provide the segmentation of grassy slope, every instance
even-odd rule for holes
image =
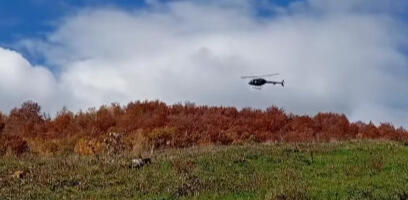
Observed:
[[[168,150],[156,154],[152,164],[141,169],[129,169],[127,165],[130,159],[126,157],[101,159],[75,156],[44,158],[33,156],[27,156],[20,158],[0,158],[0,199],[77,199],[403,199],[408,193],[408,147],[398,143],[384,142],[349,142],[334,144],[299,145],[290,144],[258,145],[198,148],[179,150]],[[17,170],[28,172],[21,179],[9,177]]]

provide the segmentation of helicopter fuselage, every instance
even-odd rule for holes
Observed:
[[[281,82],[275,81],[269,81],[265,79],[261,78],[255,78],[257,79],[252,79],[248,84],[256,87],[260,87],[266,84],[271,84],[275,85],[278,84],[283,86],[281,87],[284,87],[284,83],[285,83],[283,79]]]
[[[266,80],[262,78],[256,78],[258,79],[253,79],[247,84],[254,86],[261,86],[267,83],[267,80]]]

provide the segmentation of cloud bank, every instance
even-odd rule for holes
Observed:
[[[45,40],[29,38],[19,42],[18,47],[35,55],[44,57],[46,66],[33,66],[16,52],[0,49],[0,94],[1,100],[0,109],[6,111],[20,104],[25,99],[32,99],[39,102],[47,112],[54,113],[64,106],[76,110],[117,102],[124,104],[132,100],[158,99],[171,103],[190,101],[201,104],[264,108],[272,105],[276,105],[296,114],[312,114],[329,111],[344,113],[353,120],[389,121],[397,125],[408,126],[408,77],[407,54],[402,51],[408,43],[406,26],[397,16],[406,5],[404,1],[360,0],[320,0],[298,1],[284,7],[268,3],[262,4],[272,12],[273,16],[260,16],[253,1],[178,1],[166,3],[150,0],[147,8],[132,11],[115,8],[102,8],[84,9],[60,22],[56,31],[49,34]],[[247,81],[239,78],[243,75],[262,74],[279,72],[287,84],[285,88],[267,86],[261,91],[254,90],[247,85]]]

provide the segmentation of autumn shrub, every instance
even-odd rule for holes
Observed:
[[[400,129],[400,130],[395,129],[395,128],[392,124],[388,123],[381,123],[379,127],[378,128],[378,137],[391,140],[401,140],[399,141],[406,139],[406,138],[408,135],[408,134]]]
[[[74,152],[75,145],[77,141],[77,138],[73,137],[69,137],[62,139],[58,139],[52,138],[54,139],[34,138],[28,138],[27,141],[31,152],[37,154],[44,156],[62,155],[67,154]]]
[[[74,152],[80,155],[94,155],[101,154],[106,148],[105,144],[101,141],[96,138],[81,138],[76,144],[74,150]]]
[[[125,145],[129,147],[129,153],[136,156],[139,156],[148,151],[152,150],[152,146],[149,144],[149,140],[145,135],[141,129],[139,130],[138,130],[126,135],[124,139]]]
[[[352,137],[353,134],[350,131],[350,124],[348,120],[344,114],[326,113],[319,113],[314,117],[316,133],[316,140],[319,141],[342,140],[353,138]]]
[[[1,135],[6,123],[7,117],[6,119],[6,115],[4,115],[4,114],[0,112],[0,135]]]
[[[116,125],[116,119],[115,119],[113,114],[109,108],[105,106],[101,106],[97,112],[96,110],[96,127],[98,131],[98,132],[103,133],[107,132],[108,130]]]
[[[7,119],[4,129],[5,134],[13,135],[28,136],[35,136],[44,132],[45,127],[44,126],[44,121],[45,123],[44,117],[41,113],[41,108],[38,104],[31,101],[29,101],[22,104],[21,108],[14,108],[10,113]]]
[[[33,140],[29,140],[28,144],[32,152],[35,153],[42,155],[49,156],[56,154],[60,149],[60,146],[58,146],[57,142],[53,140],[34,139]]]
[[[398,127],[400,128],[396,129],[394,135],[391,139],[397,141],[402,141],[407,142],[408,140],[408,131],[403,128],[404,127]]]
[[[308,116],[301,116],[297,117],[293,117],[295,118],[292,120],[281,129],[281,136],[283,141],[290,142],[305,142],[312,141],[316,139],[316,133],[315,124],[313,120],[313,119]]]
[[[141,128],[151,130],[155,128],[161,127],[165,126],[167,115],[168,117],[168,109],[167,105],[161,102],[157,101],[147,102],[149,101],[142,102],[138,101],[129,103],[125,108],[124,106],[124,111],[123,115],[119,121],[119,126],[124,127],[127,132],[136,130]]]
[[[17,156],[27,152],[29,152],[29,147],[27,141],[22,138],[23,137],[18,136],[0,135],[0,155],[17,155]]]
[[[177,133],[177,129],[173,127],[164,127],[162,128],[158,128],[154,129],[150,132],[145,133],[145,135],[148,140],[149,144],[151,144],[154,148],[165,147],[170,147],[175,145],[173,139],[174,138],[175,138]]]
[[[363,138],[373,139],[378,138],[380,137],[380,133],[377,127],[371,122],[369,124],[365,125],[364,124],[359,128],[359,132],[361,133]]]
[[[123,133],[115,132],[109,132],[108,134],[101,137],[103,143],[105,148],[105,153],[109,155],[116,155],[122,153],[126,150],[127,150],[127,147],[124,141],[124,135]]]
[[[355,122],[351,123],[344,114],[328,113],[319,113],[314,116],[303,116],[287,113],[282,109],[274,106],[264,110],[248,108],[238,109],[233,107],[213,106],[198,106],[193,103],[177,104],[169,106],[159,101],[139,101],[131,102],[124,106],[113,104],[74,113],[64,108],[53,118],[41,113],[41,108],[37,103],[30,101],[24,103],[18,108],[13,109],[8,115],[0,114],[0,135],[9,136],[18,136],[24,139],[32,150],[40,154],[51,154],[74,151],[80,154],[91,155],[104,153],[111,154],[118,154],[122,152],[142,153],[154,149],[174,147],[182,148],[198,145],[221,145],[270,142],[322,142],[357,139],[382,139],[398,141],[408,141],[408,132],[402,128],[396,129],[392,124],[384,123],[378,126],[372,123]],[[18,141],[12,138],[5,138],[9,140]]]
[[[74,124],[73,126],[75,116],[73,112],[69,111],[64,107],[61,111],[57,113],[57,115],[54,120],[51,121],[48,126],[47,131],[47,136],[53,138],[62,138],[70,136],[70,135],[76,131],[78,131],[77,126],[76,128]]]
[[[94,108],[90,108],[87,112],[81,111],[75,115],[73,127],[74,126],[78,128],[78,132],[75,134],[80,134],[82,135],[95,137],[102,133],[99,132],[96,123],[96,112]]]
[[[269,128],[268,126],[268,131],[275,133],[278,131],[287,124],[289,119],[284,110],[277,107],[270,107],[266,109],[266,117],[269,121],[268,122]]]
[[[233,128],[230,128],[223,132],[223,138],[221,138],[221,144],[227,145],[228,144],[241,144],[245,143],[248,138],[245,137],[240,131]]]
[[[130,151],[129,146],[127,146],[124,140],[125,138],[124,134],[116,132],[110,132],[107,134],[101,135],[97,137],[91,138],[82,138],[78,140],[75,146],[74,151],[79,154],[82,155],[98,155],[102,154],[111,156],[121,154],[125,152],[129,152]]]

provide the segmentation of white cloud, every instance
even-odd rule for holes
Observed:
[[[313,114],[320,111],[344,112],[354,120],[391,121],[398,125],[408,125],[407,81],[407,55],[400,52],[400,47],[408,42],[404,36],[405,30],[400,21],[386,12],[397,9],[384,1],[335,1],[311,0],[306,4],[293,5],[273,18],[262,18],[256,17],[249,1],[212,3],[178,1],[165,4],[152,3],[149,9],[131,12],[114,9],[87,9],[72,17],[67,18],[46,41],[27,40],[22,42],[31,51],[46,57],[48,63],[59,66],[56,85],[62,93],[57,105],[66,105],[73,110],[115,102],[126,103],[132,100],[157,99],[172,103],[188,100],[200,104],[246,106],[262,108],[272,105],[278,105],[290,112]],[[246,85],[248,81],[238,78],[243,75],[273,73],[278,71],[288,84],[285,88],[266,86],[262,91],[255,91]],[[324,16],[310,14],[320,9],[325,11]],[[379,14],[369,11],[381,8],[390,5]]]
[[[402,12],[406,11],[408,4],[406,1],[402,0],[389,1],[385,0],[340,0],[342,1],[336,0],[310,0],[305,4],[309,4],[313,8],[318,9],[322,11],[335,12],[375,12],[376,14],[393,12],[394,13]]]
[[[47,68],[39,66],[33,66],[17,52],[1,48],[0,49],[0,109],[4,111],[8,111],[15,107],[20,105],[22,101],[33,100],[42,103],[50,103],[53,97],[54,99],[56,90],[57,84],[51,72]],[[50,105],[53,110],[57,107]]]

